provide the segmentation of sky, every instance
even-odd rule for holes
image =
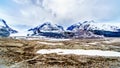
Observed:
[[[120,23],[120,4],[120,0],[0,0],[0,18],[6,20],[7,24],[13,27],[14,28],[19,29],[24,28],[22,29],[27,29],[32,27],[37,26],[45,22],[52,22],[52,23],[61,25],[65,27],[68,27],[70,25],[78,22],[94,20],[95,22],[104,23],[112,23],[112,24],[116,23]]]

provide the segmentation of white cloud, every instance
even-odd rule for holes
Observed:
[[[23,18],[27,20],[26,22],[29,26],[29,24],[33,24],[34,21],[34,25],[37,25],[41,23],[42,22],[48,21],[52,21],[54,23],[58,23],[65,26],[68,25],[69,25],[75,22],[83,20],[93,20],[97,21],[104,20],[110,20],[114,18],[112,17],[117,17],[118,15],[116,14],[120,12],[117,10],[116,3],[113,3],[116,1],[110,0],[91,0],[93,1],[89,0],[12,0],[17,3],[22,7],[17,11],[20,11],[20,15],[21,19]]]
[[[96,0],[91,0],[93,1],[87,0],[78,0],[80,1],[76,0],[46,0],[44,8],[45,7],[49,9],[50,9],[59,16],[62,17],[72,18],[75,19],[73,18],[86,19],[101,19],[105,18],[104,19],[108,17],[108,18],[112,16],[112,13],[114,13],[114,6],[112,6],[108,3],[103,3],[108,1],[106,1],[100,0],[102,1]]]

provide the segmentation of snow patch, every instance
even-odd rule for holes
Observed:
[[[49,38],[48,41],[69,41],[71,39],[61,39]]]
[[[48,54],[53,53],[62,54],[60,55],[65,54],[70,54],[83,55],[97,56],[105,56],[109,57],[107,56],[114,57],[120,57],[120,52],[109,51],[95,50],[88,50],[74,49],[43,49],[36,52],[39,54]]]

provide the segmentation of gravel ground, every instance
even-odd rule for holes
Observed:
[[[37,51],[41,49],[58,49],[56,48],[63,49],[79,49],[90,50],[94,49],[96,50],[113,51],[120,52],[120,45],[119,38],[101,39],[76,39],[72,40],[58,41],[52,41],[40,39],[38,40],[30,40],[20,39],[4,38],[0,38],[0,68],[120,68],[120,57],[109,57],[97,56],[79,55],[72,54],[66,55],[59,55],[54,53],[50,54],[36,54]]]

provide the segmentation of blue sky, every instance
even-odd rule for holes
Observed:
[[[104,23],[120,23],[120,4],[120,0],[0,0],[0,18],[1,18],[5,19],[8,23],[10,25],[16,28],[26,27],[27,28],[36,26],[43,23],[44,22],[49,21],[53,23],[63,25],[65,27],[66,27],[70,25],[79,22],[77,21],[94,20],[95,22]]]

